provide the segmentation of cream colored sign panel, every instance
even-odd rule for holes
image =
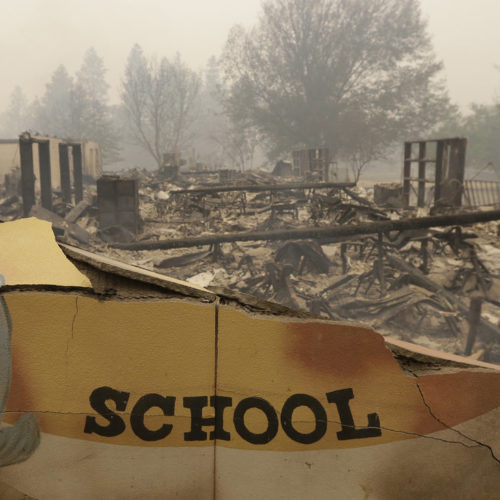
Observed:
[[[35,498],[165,498],[165,493],[183,498],[212,498],[214,463],[213,443],[209,440],[189,440],[193,419],[192,398],[208,398],[215,393],[215,307],[193,303],[157,301],[143,302],[105,301],[69,294],[34,293],[10,293],[5,298],[12,320],[12,350],[13,378],[4,422],[13,423],[23,414],[30,412],[36,416],[42,435],[39,449],[25,463],[1,469],[0,480]]]
[[[218,498],[304,498],[309,491],[316,498],[366,498],[398,498],[398,492],[407,491],[405,498],[417,498],[425,491],[464,488],[476,488],[479,479],[487,495],[500,486],[497,456],[500,440],[497,421],[500,402],[500,373],[464,370],[449,374],[414,377],[405,375],[379,335],[359,327],[318,322],[287,321],[250,316],[234,309],[180,302],[101,302],[88,297],[46,293],[11,293],[5,298],[12,317],[13,381],[5,421],[13,423],[23,413],[34,412],[42,432],[40,448],[25,463],[3,468],[0,480],[35,498],[112,498],[213,498],[214,492]],[[431,488],[430,481],[442,474],[441,482]]]
[[[289,498],[342,499],[417,499],[496,498],[500,489],[500,373],[483,370],[457,370],[453,373],[417,377],[405,374],[380,336],[369,330],[353,326],[314,322],[298,322],[254,317],[223,307],[219,312],[218,349],[218,395],[230,398],[234,413],[224,426],[231,440],[217,443],[216,497],[224,499]]]

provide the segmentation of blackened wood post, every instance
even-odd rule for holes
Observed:
[[[40,177],[41,199],[41,205],[46,209],[52,211],[52,188],[51,173],[50,150],[50,144],[48,140],[38,142],[39,156]]]
[[[443,175],[443,165],[445,142],[443,141],[437,141],[436,152],[435,177],[435,184],[434,205],[439,207],[441,200],[441,187]]]
[[[404,149],[404,161],[403,198],[404,206],[408,208],[410,204],[411,174],[411,164],[412,148],[412,144],[406,141]]]
[[[467,145],[467,139],[456,139],[451,142],[448,174],[448,178],[455,188],[455,189],[450,195],[449,204],[454,207],[462,207],[462,198],[464,178],[465,168],[466,149]]]
[[[426,142],[419,142],[419,160],[418,175],[419,179],[418,184],[418,207],[425,207],[425,201],[426,179],[426,165],[425,161],[426,153]]]
[[[378,239],[377,243],[378,249],[378,264],[379,276],[381,291],[382,296],[385,296],[386,292],[386,284],[385,277],[384,260],[383,237],[383,233],[378,233]]]
[[[427,275],[429,272],[429,259],[428,244],[429,240],[428,238],[424,238],[421,242],[421,248],[422,264],[421,269],[423,273]]]
[[[33,162],[33,146],[32,148],[33,141],[30,136],[21,136],[19,140],[21,168],[21,180],[23,204],[23,213],[24,217],[28,217],[32,207],[35,203],[35,180]]]
[[[82,148],[81,144],[72,144],[73,160],[73,173],[75,196],[75,204],[77,204],[83,200],[83,169],[82,152]]]
[[[482,301],[482,297],[478,296],[471,297],[469,316],[469,323],[470,327],[468,335],[467,342],[465,350],[465,355],[470,357],[475,342],[480,325],[481,317]]]
[[[341,245],[341,255],[342,269],[342,273],[344,276],[347,272],[347,257],[346,253],[347,249],[347,244],[343,243]]]
[[[60,174],[62,196],[64,203],[72,203],[71,188],[70,170],[69,161],[69,145],[61,143],[59,145],[59,152]]]

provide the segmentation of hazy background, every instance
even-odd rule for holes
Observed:
[[[220,54],[230,27],[237,23],[250,27],[257,18],[261,0],[109,0],[76,2],[71,0],[1,0],[2,12],[0,35],[0,59],[2,66],[0,85],[0,108],[4,108],[14,87],[19,84],[29,99],[43,95],[44,87],[59,64],[64,64],[70,73],[74,73],[80,65],[85,52],[90,46],[94,46],[98,54],[104,59],[112,102],[118,103],[118,91],[127,56],[134,42],[140,44],[146,52],[169,57],[179,52],[187,63],[196,70],[203,69],[209,57]],[[437,55],[444,63],[451,98],[465,111],[471,102],[487,103],[500,93],[500,72],[493,67],[500,64],[500,0],[422,0],[422,9],[427,19]]]

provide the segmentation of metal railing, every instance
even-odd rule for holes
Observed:
[[[470,180],[465,180],[463,188],[463,205],[472,207],[487,206],[500,206],[500,181]]]

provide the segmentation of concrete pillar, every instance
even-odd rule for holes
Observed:
[[[40,181],[41,193],[41,205],[48,210],[52,210],[52,190],[51,173],[50,150],[50,145],[49,141],[41,141],[38,143],[39,153]]]
[[[405,207],[409,207],[410,205],[411,176],[412,144],[406,141],[404,148],[404,162],[403,185],[403,202]]]
[[[102,176],[97,182],[97,199],[99,211],[99,223],[101,228],[119,225],[124,227],[136,234],[140,231],[140,227],[141,223],[139,211],[138,181],[133,179],[121,179],[115,176]]]
[[[32,146],[33,142],[30,136],[21,136],[19,140],[21,167],[21,186],[23,202],[23,216],[28,217],[32,207],[35,203],[35,180],[33,164],[33,151]]]
[[[62,196],[64,202],[71,204],[72,201],[71,188],[70,170],[69,163],[69,146],[60,142],[59,147],[60,175]]]
[[[425,207],[426,181],[426,142],[419,142],[419,156],[418,179],[418,198],[417,207]]]
[[[73,173],[75,196],[75,204],[77,204],[83,200],[83,167],[82,148],[81,144],[72,144],[73,158]]]

